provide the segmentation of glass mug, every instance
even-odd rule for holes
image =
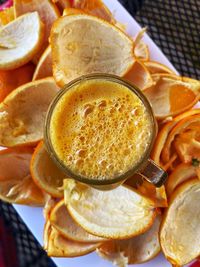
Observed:
[[[131,177],[135,174],[139,174],[149,182],[153,184],[157,187],[163,185],[167,177],[167,173],[158,166],[149,158],[152,147],[153,146],[157,131],[157,124],[150,104],[146,98],[143,94],[137,87],[125,80],[114,75],[102,74],[92,74],[90,75],[83,76],[73,81],[66,85],[64,89],[59,92],[52,102],[47,113],[45,124],[45,128],[44,139],[47,150],[49,154],[59,168],[62,169],[67,176],[76,180],[80,182],[85,183],[95,188],[102,190],[109,190],[114,188],[123,183],[127,179]],[[108,83],[113,86],[121,86],[139,98],[148,114],[151,125],[151,129],[150,140],[144,152],[138,162],[128,169],[122,173],[118,173],[112,177],[101,179],[97,177],[91,178],[76,172],[70,168],[58,154],[60,154],[56,152],[56,145],[52,141],[52,136],[51,132],[53,128],[54,135],[58,135],[60,134],[59,130],[58,132],[54,129],[54,125],[55,115],[58,109],[60,109],[59,103],[64,99],[63,97],[73,93],[74,91],[76,94],[76,88],[80,88],[86,85],[88,82],[94,85],[104,83]],[[67,119],[67,115],[65,111],[66,121]],[[105,89],[109,91],[109,88]]]

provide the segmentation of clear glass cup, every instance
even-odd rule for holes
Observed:
[[[158,166],[149,158],[152,147],[154,143],[157,132],[157,124],[150,104],[147,99],[143,94],[137,87],[125,80],[114,75],[106,74],[92,74],[90,75],[83,76],[71,82],[65,86],[63,90],[58,93],[52,102],[48,110],[45,123],[44,141],[48,152],[58,167],[64,171],[68,177],[72,178],[80,182],[85,183],[94,187],[101,190],[109,190],[114,188],[123,183],[127,179],[131,177],[136,173],[138,173],[149,182],[153,184],[157,187],[163,185],[167,177],[167,173]],[[133,168],[118,176],[110,179],[91,179],[77,174],[72,172],[64,163],[59,157],[56,153],[51,141],[50,130],[50,125],[53,112],[57,104],[64,94],[69,90],[86,80],[100,80],[104,81],[106,80],[115,83],[123,85],[137,95],[143,103],[149,113],[152,124],[153,129],[152,130],[151,141],[148,146],[137,165],[134,165]]]

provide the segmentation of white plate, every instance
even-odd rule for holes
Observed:
[[[14,205],[15,208],[28,227],[42,246],[43,244],[43,233],[44,219],[42,213],[42,208],[34,208],[26,206],[18,205]],[[85,256],[73,258],[52,258],[58,267],[112,267],[112,264],[102,259],[94,252]],[[138,24],[123,7],[120,3],[115,0],[104,0],[105,3],[112,12],[114,13],[117,20],[127,25],[128,29],[128,33],[132,36],[135,36],[141,28]],[[152,60],[156,60],[166,65],[175,71],[176,71],[172,65],[160,50],[150,38],[145,33],[144,40],[148,45],[150,50],[150,56]],[[161,254],[150,262],[138,265],[131,265],[137,267],[169,267],[171,266],[164,258]]]

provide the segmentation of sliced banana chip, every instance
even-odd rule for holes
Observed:
[[[46,114],[48,108],[50,103],[59,89],[56,85],[53,78],[44,79],[28,83],[19,87],[7,96],[1,104],[0,102],[0,145],[3,146],[10,147],[20,145],[24,145],[33,144],[37,142],[43,138],[44,122]]]
[[[23,65],[32,59],[37,52],[38,52],[41,47],[43,41],[43,37],[44,31],[43,25],[37,12],[31,12],[33,13],[28,13],[12,21],[6,25],[0,28],[0,69],[7,70],[14,69]]]
[[[170,200],[169,207],[163,219],[160,232],[160,241],[162,250],[165,256],[170,262],[176,266],[182,266],[190,262],[196,258],[200,255],[200,225],[199,221],[200,215],[200,182],[197,178],[186,182],[175,190]]]
[[[99,246],[102,244],[100,243],[81,243],[74,241],[68,239],[60,235],[60,234],[56,229],[52,227],[49,221],[47,221],[45,225],[44,234],[44,248],[47,252],[48,256],[55,257],[75,257],[84,255],[89,253],[93,251]]]
[[[74,221],[68,211],[65,204],[64,205],[64,200],[60,200],[57,204],[52,210],[49,219],[51,223],[56,229],[60,234],[69,239],[72,240],[80,242],[95,242],[106,241],[103,238],[92,235],[87,232]]]
[[[119,76],[124,76],[134,63],[133,48],[133,41],[124,33],[116,27],[109,23],[96,17],[84,14],[78,15],[70,15],[59,18],[53,25],[51,32],[50,41],[52,50],[53,68],[53,74],[56,81],[60,86],[63,86],[74,79],[86,74],[95,73],[106,73],[115,74]]]
[[[96,250],[99,255],[104,258],[110,261],[118,266],[126,266],[126,264],[136,264],[145,262],[150,260],[156,256],[160,251],[159,236],[159,229],[162,216],[158,215],[150,229],[146,232],[130,239],[122,240],[117,240],[109,241],[104,243]],[[121,264],[124,263],[124,265]]]
[[[144,232],[153,224],[155,216],[155,210],[153,201],[144,197],[134,190],[125,186],[120,186],[110,191],[101,191],[79,183],[75,183],[75,181],[67,178],[64,182],[64,189],[65,203],[67,206],[69,212],[75,221],[87,231],[92,234],[106,238],[120,239],[133,237]]]

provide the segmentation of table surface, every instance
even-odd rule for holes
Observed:
[[[120,1],[139,23],[142,26],[148,26],[148,33],[153,40],[157,44],[179,72],[182,75],[200,79],[200,33],[199,29],[200,21],[200,1],[196,0],[183,0],[179,1],[175,0],[120,0]],[[0,249],[3,244],[7,252],[0,250],[0,267],[4,266],[9,267],[33,267],[41,267],[45,266],[54,267],[54,263],[47,256],[25,225],[12,206],[4,202],[0,201]],[[1,255],[5,257],[2,259]]]

